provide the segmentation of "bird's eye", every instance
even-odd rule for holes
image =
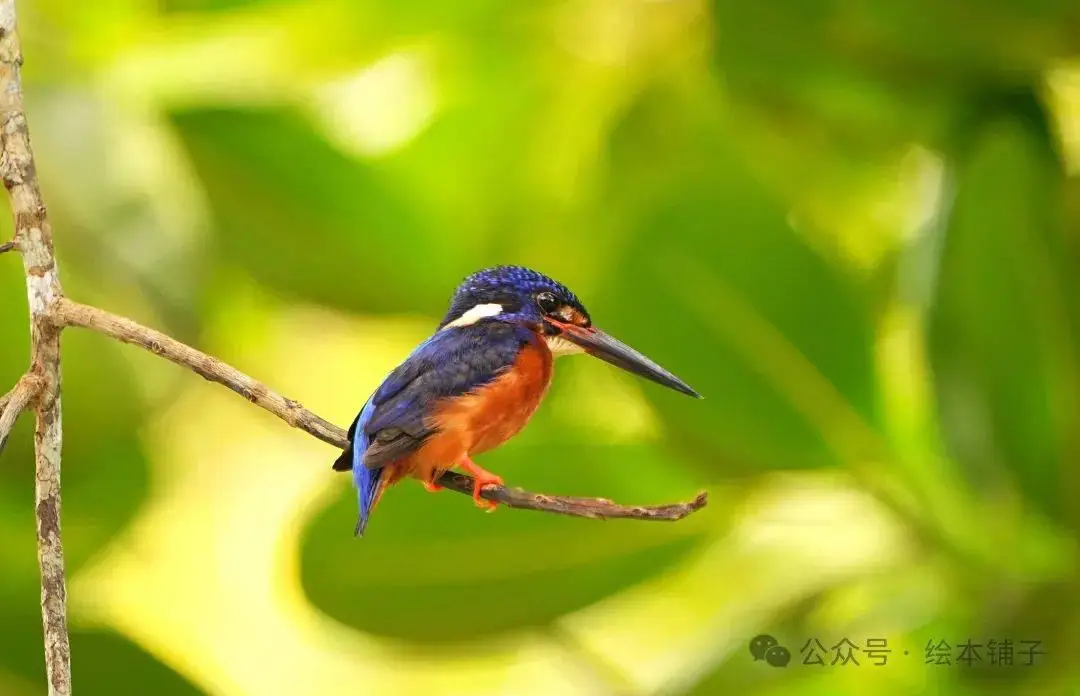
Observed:
[[[541,310],[546,314],[550,314],[558,309],[559,303],[553,294],[549,292],[542,292],[536,296],[537,303]]]

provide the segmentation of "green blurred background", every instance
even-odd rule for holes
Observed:
[[[482,461],[514,486],[639,503],[671,502],[709,489],[710,507],[679,524],[605,523],[508,510],[481,515],[466,497],[403,483],[384,499],[363,541],[351,537],[356,503],[349,478],[329,470],[336,452],[221,389],[148,354],[75,329],[64,334],[64,511],[75,689],[78,694],[885,694],[1080,693],[1080,569],[1080,266],[1080,5],[1074,0],[747,2],[736,0],[407,0],[19,0],[28,112],[65,287],[74,298],[126,314],[221,357],[344,427],[385,373],[434,327],[459,279],[490,263],[526,263],[560,279],[580,293],[597,322],[684,377],[707,397],[694,402],[584,358],[562,360],[549,398],[526,432]],[[23,696],[44,691],[34,540],[31,420],[23,417],[0,469],[0,695]],[[28,361],[25,297],[17,259],[1,259],[0,382],[10,386]],[[946,643],[1014,641],[1015,665],[926,665],[926,645]],[[884,638],[892,651],[886,665],[803,665],[806,640],[833,646],[845,637],[859,646]],[[786,669],[752,660],[747,644],[767,632],[794,654]],[[1023,640],[1041,641],[1030,668]]]

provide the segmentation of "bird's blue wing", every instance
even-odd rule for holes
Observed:
[[[416,348],[404,362],[391,372],[367,402],[349,429],[350,446],[334,464],[336,470],[352,469],[359,496],[360,513],[356,534],[362,534],[372,507],[378,497],[383,466],[411,454],[433,433],[428,417],[439,400],[468,393],[486,384],[514,364],[521,349],[531,338],[527,329],[499,322],[484,321],[470,326],[443,329]]]
[[[393,397],[424,372],[430,369],[433,355],[428,354],[436,352],[432,344],[442,342],[440,335],[436,334],[415,348],[408,358],[384,378],[383,382],[369,398],[350,426],[347,435],[349,443],[332,467],[338,471],[347,471],[354,468],[354,454],[358,453],[362,457],[369,445],[370,441],[365,432],[375,412],[376,406]]]

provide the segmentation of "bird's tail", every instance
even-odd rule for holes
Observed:
[[[354,535],[358,537],[362,537],[367,525],[370,514],[378,501],[384,486],[383,475],[384,468],[371,469],[363,465],[363,461],[354,463],[354,479],[357,488],[359,503],[359,513]]]
[[[358,518],[354,533],[358,537],[362,537],[367,525],[371,513],[378,501],[386,484],[382,468],[370,468],[364,464],[364,456],[370,443],[364,432],[366,425],[373,413],[373,407],[370,398],[350,427],[348,434],[351,445],[348,452],[344,453],[335,464],[336,470],[351,468],[358,496],[359,507]],[[344,463],[347,456],[348,466]]]

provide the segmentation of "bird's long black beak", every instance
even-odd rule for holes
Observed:
[[[683,381],[644,355],[606,333],[593,327],[586,328],[572,324],[559,325],[564,337],[582,348],[589,354],[631,373],[645,378],[682,393],[698,398],[702,398],[700,394]]]

